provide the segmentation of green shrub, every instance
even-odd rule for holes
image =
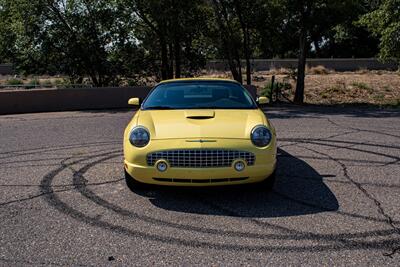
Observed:
[[[393,101],[390,103],[390,106],[396,108],[400,108],[400,99],[397,99]]]
[[[71,87],[71,83],[69,79],[68,79],[62,78],[64,79],[59,79],[55,80],[55,84],[56,88],[66,88]]]
[[[378,94],[372,97],[377,101],[381,101],[384,100],[384,95],[380,94]]]
[[[19,85],[23,85],[23,81],[19,79],[13,78],[6,80],[5,84],[8,85],[14,85],[12,86]]]
[[[40,81],[36,78],[32,79],[25,85],[26,90],[27,89],[30,89],[40,87]]]
[[[130,86],[138,86],[139,82],[137,79],[128,79],[127,81],[127,85]]]
[[[345,94],[347,90],[346,83],[343,81],[337,81],[335,85],[327,89],[326,91],[331,94]]]
[[[282,92],[284,90],[290,90],[292,87],[290,83],[284,82],[275,81],[273,85],[272,84],[271,82],[268,82],[261,92],[261,96],[265,96],[269,98],[270,99],[272,99],[277,89],[278,90]]]
[[[51,80],[42,80],[41,85],[43,87],[52,87],[53,85]]]
[[[365,90],[369,92],[370,93],[372,93],[374,90],[368,85],[364,83],[360,82],[353,82],[351,85],[362,90]]]

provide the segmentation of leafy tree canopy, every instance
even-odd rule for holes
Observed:
[[[369,30],[373,33],[373,35],[380,38],[380,55],[382,59],[388,60],[393,59],[400,60],[400,0],[383,0],[377,9],[364,15],[360,20],[360,24],[367,26]]]

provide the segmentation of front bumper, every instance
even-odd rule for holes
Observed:
[[[128,140],[124,140],[124,163],[126,172],[136,180],[143,183],[170,186],[209,186],[253,183],[260,182],[267,178],[274,172],[276,165],[276,141],[274,137],[269,146],[262,148],[255,147],[250,140],[236,139],[219,139],[212,143],[198,143],[180,139],[160,140],[152,140],[146,147],[142,148],[133,147]],[[203,168],[186,168],[170,167],[164,172],[158,171],[155,166],[148,166],[146,159],[147,154],[156,151],[175,149],[231,149],[245,151],[254,153],[255,157],[255,163],[251,166],[246,166],[244,170],[240,171],[236,171],[233,166],[229,167]]]

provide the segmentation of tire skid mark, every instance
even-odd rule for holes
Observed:
[[[395,225],[395,221],[392,219],[390,215],[386,213],[381,203],[374,197],[359,183],[352,178],[350,176],[348,172],[347,166],[339,160],[336,159],[328,154],[309,148],[301,146],[300,147],[321,155],[328,157],[333,161],[335,162],[342,168],[344,177],[350,181],[357,189],[363,193],[365,197],[374,203],[374,204],[377,208],[378,213],[385,218],[384,222],[395,231],[396,234],[400,236],[400,228],[399,228]],[[394,248],[392,253],[394,254],[394,252],[399,249],[398,248]],[[386,253],[383,255],[391,255],[391,253]]]
[[[131,230],[121,226],[117,226],[88,216],[74,209],[63,202],[54,194],[46,194],[46,201],[53,206],[59,211],[85,223],[124,234],[128,234],[135,237],[140,237],[154,241],[171,243],[177,245],[181,245],[195,247],[209,248],[214,249],[256,251],[275,251],[277,250],[285,252],[300,251],[308,251],[311,249],[315,251],[323,251],[330,250],[334,251],[343,249],[347,250],[365,248],[382,249],[399,240],[390,240],[366,242],[355,242],[349,241],[347,244],[339,243],[325,245],[313,246],[247,246],[239,245],[219,244],[193,240],[190,241],[172,237],[165,237],[147,233]],[[45,191],[50,186],[52,181],[63,169],[71,167],[80,162],[72,162],[61,167],[45,176],[42,182],[42,187]],[[89,167],[85,166],[75,174],[75,180],[83,179],[83,172],[94,166],[97,163],[89,163]],[[284,235],[276,235],[277,238],[287,238],[295,240],[297,235],[290,236]],[[106,160],[113,157],[107,156],[97,161]],[[85,186],[76,186],[80,189],[85,188]],[[249,237],[249,233],[244,233],[245,237]],[[316,239],[320,240],[322,236],[316,236]],[[283,228],[291,232],[296,230],[294,230]],[[141,219],[141,216],[137,216],[137,219]],[[117,211],[122,208],[117,207]],[[263,236],[263,238],[268,238],[268,236]],[[132,216],[129,212],[127,215]],[[183,228],[181,224],[179,228]]]
[[[378,156],[380,156],[392,159],[393,161],[382,163],[382,165],[377,165],[383,167],[385,166],[397,164],[399,161],[400,163],[400,157],[395,156],[378,152],[350,147],[338,146],[317,141],[313,141],[309,139],[303,139],[305,140],[298,139],[298,143],[301,144],[315,144],[315,145],[331,147],[336,148],[345,149],[358,152],[370,154]],[[340,141],[326,140],[324,141],[333,142],[338,142]],[[366,145],[361,143],[360,145]],[[300,147],[301,146],[297,145],[298,146]]]
[[[79,191],[83,196],[97,204],[103,207],[123,216],[128,217],[132,219],[138,219],[150,223],[157,224],[163,226],[191,231],[199,232],[207,234],[214,234],[229,235],[239,237],[250,237],[258,239],[270,238],[274,238],[274,235],[265,235],[253,234],[245,232],[241,232],[231,231],[216,229],[206,229],[199,227],[179,224],[158,219],[148,216],[138,214],[129,210],[124,209],[109,202],[103,199],[98,196],[92,191],[85,187],[86,179],[84,179],[84,173],[93,166],[99,162],[93,162],[83,167],[82,169],[78,170],[71,169],[73,172],[73,179],[75,185],[85,185],[83,186],[75,186],[75,189]],[[70,165],[69,168],[73,168]],[[104,159],[98,160],[100,161]]]
[[[144,220],[149,223],[155,223],[174,228],[211,234],[232,235],[241,237],[266,238],[277,238],[273,235],[261,235],[257,234],[253,235],[251,233],[221,230],[217,229],[206,229],[199,227],[185,225],[168,222],[150,217],[141,215],[138,214],[115,205],[99,197],[92,191],[85,187],[87,185],[84,175],[90,168],[99,162],[93,162],[76,171],[69,165],[73,173],[74,184],[77,185],[76,188],[81,194],[90,200],[101,206],[111,210],[121,215],[136,219]],[[290,198],[279,192],[274,192],[277,194],[297,203],[320,210],[337,212],[336,211],[325,207]],[[374,218],[342,212],[340,212],[341,215],[348,216],[352,216],[363,219],[382,222],[382,220]],[[241,216],[224,208],[222,209],[227,215],[231,215],[236,217]],[[276,226],[271,224],[270,226],[283,231],[291,231],[290,229]],[[317,235],[317,239],[322,239],[327,235]],[[214,204],[210,202],[206,202],[207,207]],[[297,234],[305,234],[302,232],[297,232]],[[392,231],[389,231],[388,234],[392,234]],[[278,236],[282,238],[282,235]],[[309,239],[308,237],[303,239]],[[102,159],[98,161],[104,160]]]
[[[74,144],[62,146],[48,147],[49,146],[30,149],[18,150],[12,151],[0,152],[0,155],[5,154],[3,155],[9,155],[7,156],[0,157],[0,161],[2,159],[35,154],[41,152],[39,153],[48,152],[61,151],[69,149],[84,148],[96,146],[101,146],[112,145],[121,144],[121,142],[119,141],[106,141],[102,142],[86,143],[78,144]]]
[[[400,150],[400,146],[390,145],[378,143],[364,142],[347,141],[343,140],[332,140],[328,138],[330,137],[322,138],[301,138],[296,137],[292,138],[278,138],[278,141],[291,142],[305,143],[312,142],[321,142],[323,141],[331,143],[335,143],[351,145],[369,146],[372,147],[380,147]],[[339,148],[345,148],[347,147],[336,146]],[[373,151],[367,151],[365,152],[369,152],[373,153]]]
[[[316,251],[321,251],[347,249],[359,249],[360,247],[355,248],[354,245],[348,247],[338,244],[333,244],[318,246],[282,246],[278,247],[274,246],[252,246],[221,244],[212,243],[195,240],[190,241],[172,237],[164,237],[147,233],[131,230],[125,227],[113,225],[109,223],[88,216],[72,208],[58,198],[56,194],[45,194],[45,200],[59,211],[77,220],[87,224],[116,232],[120,234],[124,234],[136,237],[144,238],[148,240],[198,248],[205,248],[221,250],[248,251],[248,252],[267,251],[297,252],[303,252],[311,250]],[[357,244],[363,248],[367,248],[382,249],[382,247],[386,247],[395,240],[384,240],[386,241],[374,242],[358,242]],[[66,167],[63,166],[47,174],[42,181],[42,188],[45,192],[51,184],[52,180]],[[76,161],[65,165],[70,166],[79,162]]]
[[[330,118],[325,119],[332,124],[340,128],[344,128],[346,129],[360,131],[365,132],[382,135],[398,138],[400,138],[400,136],[398,135],[390,134],[382,132],[366,129],[364,129],[348,126],[343,125],[334,121]]]
[[[40,194],[33,195],[28,197],[22,198],[0,203],[0,207],[15,203],[23,202],[32,200],[36,198],[41,197],[46,194],[42,192],[38,193]],[[52,187],[59,187],[64,189],[57,190],[53,190],[52,188],[50,193],[58,193],[73,190],[73,184],[66,184],[64,185],[52,185]],[[0,185],[0,187],[38,187],[42,185],[40,185]],[[98,183],[94,183],[88,184],[94,186],[118,182],[122,180],[123,179],[118,179],[118,180],[102,182]],[[58,164],[55,165],[59,167],[61,163],[61,165],[66,161],[75,158],[84,158],[84,156],[72,156],[63,160]],[[103,149],[96,152],[102,151],[106,151]],[[91,156],[92,152],[88,154]],[[71,187],[69,188],[65,188],[66,187]]]

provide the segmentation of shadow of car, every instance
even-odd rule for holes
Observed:
[[[281,149],[278,149],[278,157],[277,178],[273,191],[253,190],[257,189],[257,185],[193,188],[184,188],[152,186],[145,190],[138,190],[134,193],[147,197],[152,204],[159,208],[171,211],[186,213],[243,217],[257,217],[262,218],[275,217],[294,216],[317,213],[327,211],[334,211],[338,210],[339,206],[337,199],[330,189],[324,184],[322,176],[306,162],[292,155]]]

